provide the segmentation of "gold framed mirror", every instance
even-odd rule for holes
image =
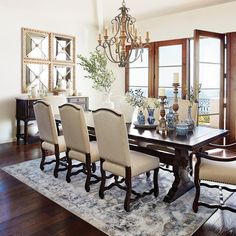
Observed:
[[[55,61],[59,61],[74,62],[75,60],[75,38],[71,36],[62,35],[58,34],[53,34],[52,38],[53,46],[53,60]]]
[[[29,93],[32,89],[36,87],[38,91],[40,96],[44,96],[47,92],[51,92],[56,90],[60,90],[64,91],[68,87],[74,90],[75,86],[75,37],[62,34],[53,33],[34,29],[22,28],[22,93]]]
[[[52,76],[52,86],[53,90],[58,90],[60,91],[68,89],[66,88],[74,89],[75,87],[75,66],[68,65],[64,65],[58,64],[60,65],[53,65]]]
[[[23,55],[24,59],[41,60],[49,61],[50,59],[50,35],[48,32],[30,29],[24,28],[22,29],[23,39]]]

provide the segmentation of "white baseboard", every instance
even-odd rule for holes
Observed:
[[[0,140],[0,144],[9,143],[17,141],[16,140],[16,138],[12,138],[8,140]]]

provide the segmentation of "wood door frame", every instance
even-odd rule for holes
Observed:
[[[200,50],[199,40],[201,36],[206,37],[212,38],[216,38],[220,39],[221,43],[221,49],[220,47],[221,54],[220,63],[221,67],[220,78],[220,92],[219,111],[219,128],[224,128],[224,78],[224,67],[225,57],[224,53],[225,43],[225,34],[200,30],[195,29],[194,32],[194,80],[193,78],[194,84],[194,88],[198,88],[199,86],[199,71],[200,55],[199,48]],[[198,93],[194,95],[198,98],[196,99],[199,100],[199,95]]]

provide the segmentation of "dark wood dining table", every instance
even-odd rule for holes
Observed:
[[[174,181],[170,189],[164,199],[165,202],[171,202],[175,200],[181,196],[194,186],[194,185],[189,176],[187,168],[189,163],[189,154],[192,152],[196,152],[203,147],[212,142],[227,135],[228,134],[228,130],[213,128],[202,126],[198,126],[191,132],[184,136],[177,135],[175,131],[167,132],[159,132],[155,129],[143,129],[137,128],[132,124],[127,124],[127,128],[128,138],[140,142],[163,145],[165,146],[174,148],[175,152],[172,154],[174,159],[173,166],[174,177]],[[85,112],[85,117],[89,131],[92,132],[94,131],[94,125],[93,121],[92,112]],[[146,153],[147,153],[159,156],[159,152],[153,152],[146,149]],[[145,148],[140,148],[141,151],[145,150]],[[57,120],[60,118],[56,118]]]

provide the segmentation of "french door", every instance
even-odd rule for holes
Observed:
[[[194,91],[196,97],[199,102],[198,117],[198,123],[202,125],[207,125],[212,127],[221,128],[225,128],[225,110],[226,106],[225,93],[225,80],[226,76],[225,69],[225,34],[221,34],[217,33],[199,30],[194,30],[194,59],[193,66],[194,70],[193,81],[191,81],[193,85]]]

